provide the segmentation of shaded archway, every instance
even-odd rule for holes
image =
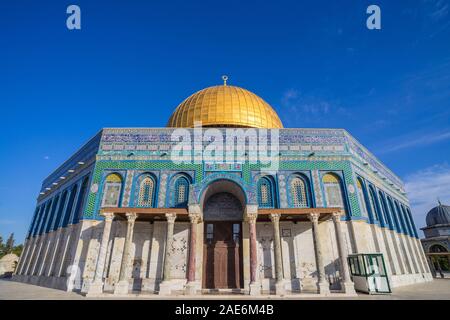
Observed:
[[[242,225],[243,216],[246,199],[245,193],[241,187],[233,181],[222,179],[213,182],[205,188],[203,195],[201,197],[201,205],[203,213],[204,229],[203,284],[203,288],[208,289],[238,289],[243,288]]]
[[[204,187],[203,192],[200,197],[200,205],[203,212],[204,206],[207,200],[213,195],[219,193],[228,193],[234,195],[240,202],[243,209],[247,202],[247,198],[244,190],[239,184],[234,181],[226,179],[220,179],[212,182],[205,188]]]

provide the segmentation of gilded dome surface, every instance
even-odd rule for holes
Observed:
[[[197,125],[196,122],[201,122],[201,126],[208,127],[241,127],[264,128],[283,128],[282,123],[277,114],[272,107],[261,98],[248,90],[239,87],[224,85],[208,87],[195,93],[182,102],[176,109],[167,123],[167,127],[180,127],[191,128]]]

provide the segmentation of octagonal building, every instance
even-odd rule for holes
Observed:
[[[245,89],[225,84],[197,91],[175,109],[165,128],[104,128],[43,181],[14,280],[78,292],[91,296],[126,295],[132,293],[168,295],[181,294],[189,295],[222,293],[292,295],[308,293],[354,295],[358,271],[346,258],[382,254],[376,269],[385,274],[392,288],[432,279],[413,219],[402,181],[344,129],[319,129],[285,128],[274,109],[260,97]]]

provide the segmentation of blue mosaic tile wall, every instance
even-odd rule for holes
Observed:
[[[245,191],[248,204],[257,204],[257,177],[265,167],[262,162],[250,163],[245,161],[228,164],[206,161],[195,163],[175,163],[170,160],[171,150],[176,143],[171,138],[174,129],[163,128],[117,129],[112,128],[103,130],[44,181],[43,187],[52,184],[62,174],[77,163],[86,161],[95,157],[87,196],[83,212],[83,219],[101,219],[98,214],[100,206],[104,179],[109,173],[118,172],[124,177],[121,206],[133,206],[135,196],[133,193],[135,181],[140,174],[147,172],[152,173],[157,181],[157,192],[155,205],[159,207],[170,206],[169,198],[173,188],[172,178],[179,173],[186,174],[192,182],[189,203],[198,202],[204,188],[213,181],[219,179],[228,179],[240,184]],[[311,187],[311,200],[314,206],[324,206],[324,194],[321,185],[321,177],[328,172],[333,172],[341,177],[344,196],[346,200],[346,209],[348,217],[361,218],[361,211],[356,189],[354,168],[358,167],[358,172],[367,172],[367,176],[373,177],[378,187],[386,191],[407,205],[407,200],[401,180],[396,176],[343,129],[283,129],[276,132],[279,136],[279,168],[275,176],[277,204],[281,207],[289,207],[289,194],[286,184],[290,175],[298,171],[308,177]],[[272,144],[271,130],[266,130],[269,148]],[[196,130],[203,134],[206,129],[185,129],[190,135]],[[224,136],[226,129],[220,129]],[[209,142],[203,142],[204,147]],[[194,150],[189,154],[193,156]]]

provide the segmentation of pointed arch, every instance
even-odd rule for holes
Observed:
[[[121,175],[117,173],[111,173],[106,177],[103,189],[102,207],[118,207],[120,203],[120,197],[122,189],[122,184],[123,180]]]
[[[366,196],[365,198],[366,192],[364,182],[361,177],[357,177],[356,182],[357,189],[357,193],[360,205],[361,210],[361,214],[362,216],[367,218],[369,217],[369,213],[368,204],[366,201]]]
[[[387,201],[389,206],[389,210],[393,219],[393,224],[397,232],[401,233],[402,231],[399,221],[397,213],[395,209],[394,203],[391,197],[389,196],[387,196]]]
[[[379,195],[382,206],[382,210],[384,214],[384,217],[387,222],[389,229],[394,230],[395,228],[393,220],[389,210],[387,202],[385,196],[382,191],[379,191]]]
[[[409,233],[404,216],[399,203],[397,200],[394,200],[395,208],[398,216],[399,222],[401,228],[401,232],[405,234],[409,234]]]
[[[412,229],[414,236],[415,237],[419,239],[419,237],[415,223],[413,218],[412,215],[411,211],[409,207],[407,207],[406,210],[408,217],[412,227]]]
[[[76,184],[72,186],[70,190],[70,194],[67,206],[66,206],[64,214],[62,223],[62,227],[66,227],[69,223],[69,221],[73,208],[75,201],[75,197],[77,193],[78,187]]]
[[[155,207],[156,199],[156,189],[157,183],[155,177],[151,174],[147,173],[142,175],[141,175],[137,181],[137,186],[138,190],[136,202],[136,207],[148,207],[150,208]]]
[[[57,230],[62,224],[63,215],[65,207],[69,193],[69,189],[65,189],[67,190],[64,190],[61,196],[61,202],[58,211],[55,221],[54,225],[54,229]]]
[[[343,194],[341,179],[338,175],[334,173],[329,172],[324,174],[322,178],[322,182],[324,190],[326,203],[326,207],[337,207],[344,208],[345,204]]]
[[[89,176],[85,176],[83,180],[81,186],[80,192],[75,209],[75,212],[73,220],[73,224],[75,224],[79,222],[83,215],[83,208],[87,199],[88,191]]]
[[[376,192],[373,186],[369,184],[369,196],[371,205],[372,217],[374,221],[378,221],[383,228],[385,225],[385,221],[383,218],[379,204]]]
[[[174,188],[172,198],[172,206],[175,207],[180,208],[187,207],[189,198],[190,180],[188,177],[182,174],[176,177],[175,176]]]
[[[310,187],[309,180],[303,175],[295,173],[291,176],[289,180],[289,187],[290,203],[292,207],[298,208],[302,208],[311,207],[311,200]]]
[[[53,221],[55,217],[56,211],[56,209],[60,200],[60,193],[53,198],[53,200],[52,207],[50,213],[49,211],[49,216],[45,227],[45,231],[46,233],[52,230]]]

